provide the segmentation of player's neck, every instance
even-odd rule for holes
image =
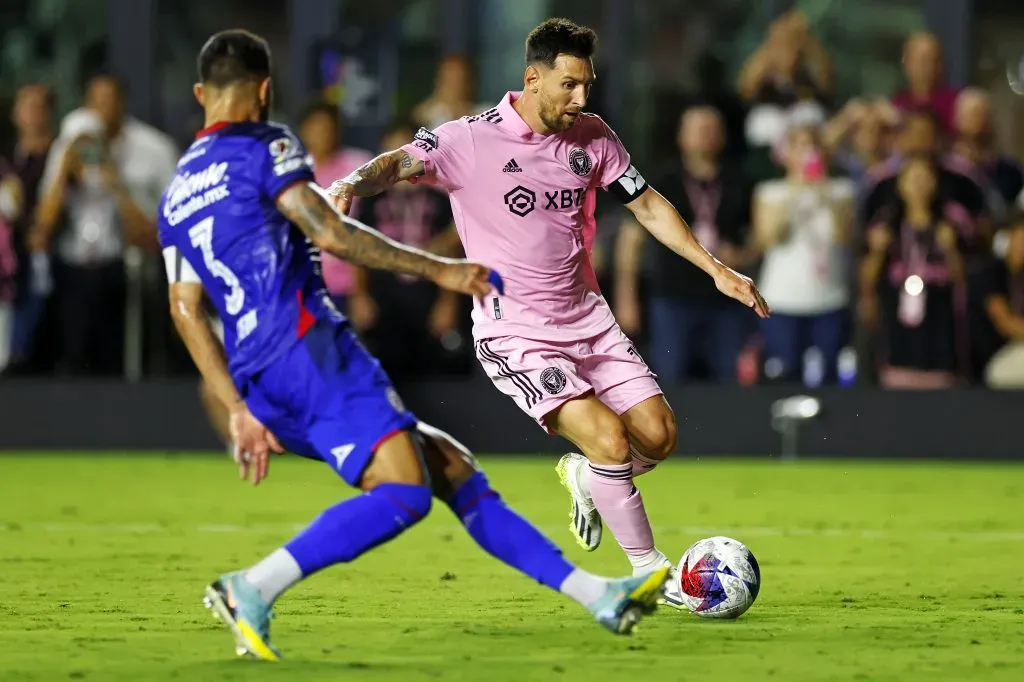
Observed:
[[[254,111],[251,101],[245,101],[229,97],[221,97],[218,101],[207,104],[204,115],[205,121],[204,125],[205,129],[217,124],[226,124],[259,121],[259,111]]]
[[[704,155],[693,153],[683,155],[683,164],[684,168],[690,175],[699,180],[713,180],[717,177],[719,169],[717,159]]]

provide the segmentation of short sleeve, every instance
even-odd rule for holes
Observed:
[[[196,271],[191,265],[178,248],[174,246],[168,246],[163,249],[163,255],[168,281],[170,284],[181,283],[200,283],[201,281]]]
[[[433,179],[434,183],[451,191],[461,189],[472,174],[475,162],[474,145],[470,124],[465,118],[442,124],[433,131],[422,128],[417,132],[414,141],[400,148],[411,156],[423,162],[427,176]]]
[[[259,161],[260,185],[262,190],[275,200],[289,187],[298,183],[315,182],[313,170],[313,160],[296,136],[285,126],[274,126],[254,142],[258,145],[254,155]]]
[[[647,181],[631,163],[631,157],[616,133],[606,124],[598,118],[603,129],[603,135],[595,142],[600,158],[600,164],[597,180],[598,184],[612,194],[623,204],[627,204],[640,196],[648,187]]]

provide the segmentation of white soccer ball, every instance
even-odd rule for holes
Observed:
[[[760,587],[760,570],[756,558],[743,543],[729,537],[717,536],[698,541],[685,552],[678,565],[674,579],[678,581],[683,602],[690,611],[699,616],[710,618],[737,618],[749,609],[757,597]]]

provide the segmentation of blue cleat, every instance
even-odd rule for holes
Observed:
[[[664,567],[640,577],[617,579],[610,581],[605,594],[590,606],[590,610],[600,624],[615,634],[629,635],[642,618],[654,611],[659,600],[663,595],[663,588],[670,575],[670,567]]]
[[[255,586],[246,581],[242,572],[236,572],[225,575],[206,587],[204,605],[212,611],[214,615],[231,629],[236,641],[236,653],[240,656],[249,655],[264,661],[279,661],[282,655],[270,642],[270,622],[272,615],[270,605],[264,601]]]

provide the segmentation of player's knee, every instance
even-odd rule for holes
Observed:
[[[676,422],[673,414],[669,410],[663,414],[658,415],[651,423],[647,432],[646,454],[653,459],[662,460],[666,458],[675,450],[678,435]]]
[[[392,503],[395,515],[400,518],[406,527],[413,525],[427,516],[431,510],[433,496],[429,485],[422,485],[399,483],[382,483],[373,488],[367,494],[385,499]]]
[[[471,476],[455,489],[453,493],[445,501],[455,514],[462,520],[469,518],[474,509],[483,501],[488,498],[501,500],[499,494],[491,488],[490,483],[483,471],[475,470]]]
[[[591,446],[584,449],[588,457],[593,463],[615,465],[624,464],[630,461],[630,441],[625,427],[620,421],[616,420],[600,430],[592,440]]]

